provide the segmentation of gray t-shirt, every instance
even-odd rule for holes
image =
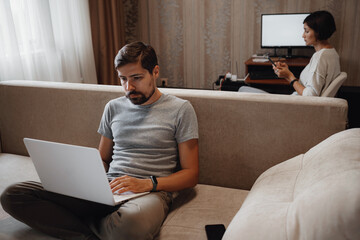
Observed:
[[[195,112],[190,102],[167,94],[162,94],[160,98],[152,104],[143,106],[132,104],[126,97],[122,97],[109,101],[105,107],[98,131],[102,135],[114,141],[112,161],[108,173],[108,178],[110,179],[124,175],[128,175],[134,177],[145,178],[153,175],[159,177],[171,175],[175,171],[178,161],[178,144],[188,140],[198,138],[198,126]]]

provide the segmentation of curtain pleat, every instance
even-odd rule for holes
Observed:
[[[113,0],[89,0],[91,27],[96,68],[97,78],[99,84],[115,85],[119,84],[116,71],[114,67],[113,61],[118,51],[125,43],[125,25],[123,1]]]
[[[360,20],[359,13],[360,5],[357,0],[336,1],[332,0],[311,1],[283,0],[180,0],[89,0],[90,4],[93,40],[97,74],[99,83],[110,84],[117,84],[116,75],[112,61],[118,50],[126,43],[138,40],[151,44],[157,52],[160,66],[160,78],[168,78],[168,85],[172,87],[210,89],[213,87],[213,82],[228,71],[243,79],[246,69],[244,62],[254,54],[272,52],[274,49],[261,49],[260,44],[261,13],[283,13],[310,12],[322,9],[330,11],[334,15],[337,26],[337,30],[330,40],[339,53],[341,60],[341,70],[348,73],[348,78],[344,85],[360,86],[359,74],[360,68],[358,63],[359,37],[358,24]],[[294,49],[295,54],[312,56],[314,49]],[[285,54],[287,49],[280,49],[277,54]]]
[[[86,83],[97,83],[91,33],[90,30],[90,24],[88,0],[82,0],[74,1],[70,0],[54,1],[36,0],[32,1],[20,0],[15,1],[11,0],[0,0],[0,81],[21,79],[28,80]]]

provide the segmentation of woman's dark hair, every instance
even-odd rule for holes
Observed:
[[[139,61],[140,61],[141,65],[144,69],[148,70],[151,75],[153,71],[153,70],[156,65],[158,65],[158,62],[155,50],[149,45],[145,44],[142,42],[135,42],[128,44],[121,48],[116,56],[114,60],[115,68],[116,69],[119,67],[123,66],[130,63],[135,63]]]
[[[326,40],[331,37],[332,34],[336,31],[336,27],[334,19],[331,13],[327,11],[317,11],[312,13],[306,17],[303,23],[306,23],[310,28],[314,30],[315,34],[317,40]]]

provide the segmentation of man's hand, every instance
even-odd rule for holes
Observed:
[[[136,193],[147,192],[152,190],[153,186],[151,179],[141,179],[128,176],[124,176],[116,178],[110,182],[110,186],[113,193],[121,194],[122,193],[129,191]]]

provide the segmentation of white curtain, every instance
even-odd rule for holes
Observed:
[[[17,79],[28,80],[54,81],[63,82],[97,83],[94,58],[92,45],[88,0],[78,0],[74,1],[68,0],[0,0],[0,81]]]

